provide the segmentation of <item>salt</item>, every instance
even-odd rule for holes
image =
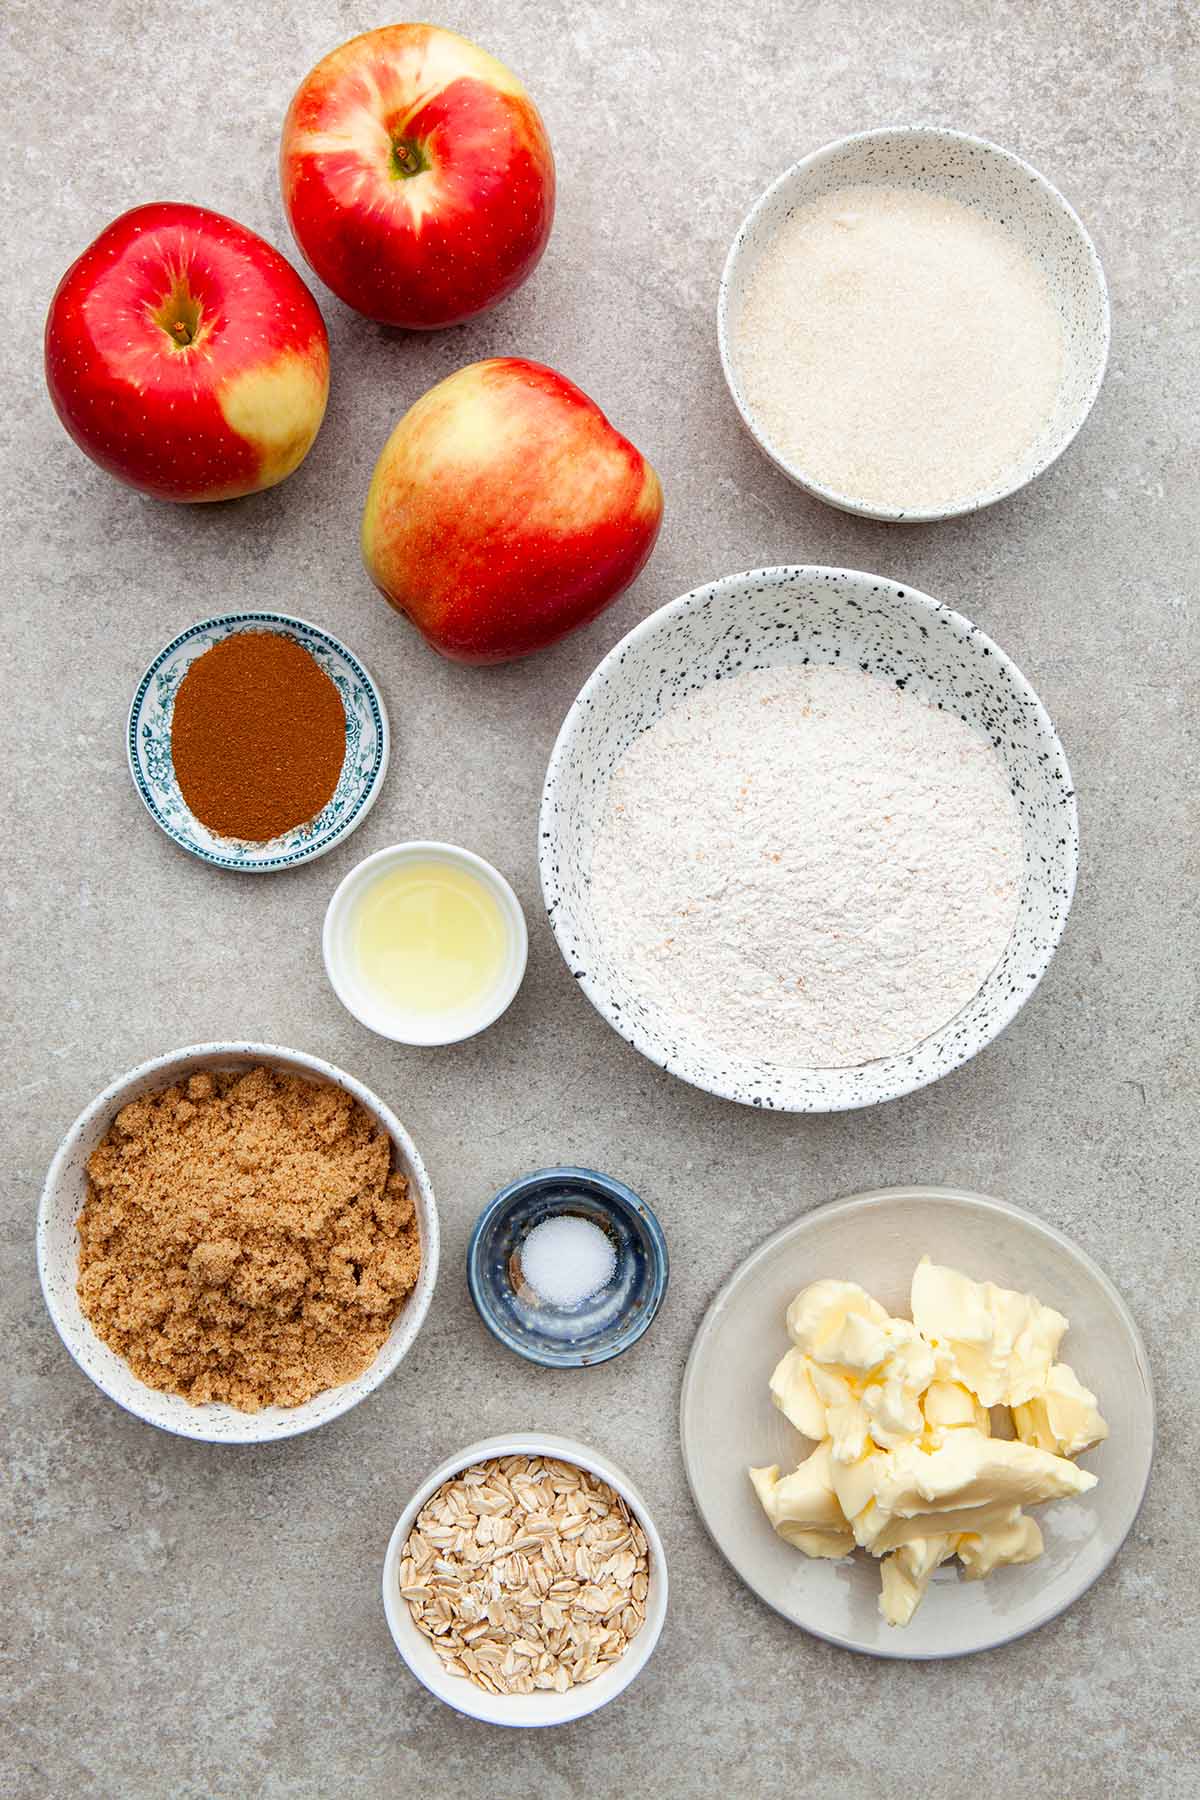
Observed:
[[[1053,425],[1064,358],[1063,330],[1046,275],[1011,231],[976,209],[942,195],[895,187],[855,186],[826,194],[787,218],[751,274],[733,332],[734,360],[745,403],[777,455],[812,481],[846,498],[888,510],[935,511],[995,491],[1025,472]]]
[[[532,1229],[520,1247],[520,1265],[525,1280],[544,1303],[563,1308],[575,1306],[599,1293],[611,1279],[617,1261],[614,1246],[604,1231],[583,1217],[565,1214],[547,1218]]]

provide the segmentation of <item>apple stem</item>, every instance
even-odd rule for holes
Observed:
[[[390,161],[390,172],[393,179],[409,178],[418,174],[428,168],[429,164],[420,147],[414,140],[397,136],[392,139],[392,147]]]
[[[164,298],[160,307],[151,317],[176,349],[189,349],[196,345],[201,336],[203,309],[201,303],[192,296],[184,279],[178,279],[173,291]]]

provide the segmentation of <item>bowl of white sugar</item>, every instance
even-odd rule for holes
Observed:
[[[1020,158],[979,138],[939,127],[883,128],[842,139],[811,154],[781,175],[753,206],[730,249],[718,295],[718,340],[726,381],[745,426],[770,459],[794,482],[834,507],[891,522],[926,522],[968,513],[1007,497],[1046,469],[1070,445],[1097,397],[1107,362],[1110,322],[1106,285],[1095,247],[1072,207],[1048,181]]]
[[[1075,795],[1065,752],[1040,700],[1004,652],[953,609],[876,575],[836,569],[783,566],[730,576],[671,602],[634,628],[600,664],[570,708],[550,760],[540,814],[540,875],[550,922],[571,975],[604,1018],[650,1060],[706,1091],[761,1108],[821,1112],[878,1104],[930,1083],[973,1057],[1015,1017],[1045,972],[1067,921],[1078,865]]]

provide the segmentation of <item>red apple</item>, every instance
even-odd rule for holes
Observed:
[[[376,465],[363,515],[362,546],[367,572],[391,605],[408,615],[432,646],[448,658],[469,663],[497,663],[534,652],[594,618],[637,576],[651,552],[662,517],[662,492],[655,470],[581,389],[549,368],[521,358],[495,358],[469,365],[439,383],[414,404],[392,432]]]
[[[294,268],[263,238],[221,214],[190,204],[153,203],[130,210],[111,223],[63,276],[50,305],[45,332],[45,369],[51,399],[66,430],[85,453],[115,477],[157,498],[185,502],[223,500],[270,487],[290,474],[308,452],[322,419],[329,389],[328,335],[315,300]]]
[[[283,200],[298,246],[311,268],[347,305],[383,324],[429,330],[459,322],[493,306],[528,277],[542,255],[554,217],[555,171],[549,141],[533,101],[511,71],[481,48],[452,32],[426,24],[397,24],[364,33],[327,55],[300,84],[285,120],[280,150]]]

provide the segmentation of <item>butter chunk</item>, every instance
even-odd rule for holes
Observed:
[[[922,1399],[922,1409],[926,1426],[943,1429],[971,1426],[987,1437],[992,1432],[989,1412],[979,1402],[967,1387],[958,1382],[941,1380],[930,1384]]]
[[[818,1395],[812,1381],[810,1359],[804,1351],[794,1345],[778,1363],[770,1379],[770,1390],[774,1403],[794,1427],[805,1436],[819,1443],[826,1435],[826,1413],[824,1404]]]
[[[914,1273],[911,1293],[912,1321],[893,1317],[856,1283],[827,1279],[812,1283],[795,1296],[786,1315],[792,1347],[777,1365],[769,1381],[774,1404],[817,1448],[788,1476],[774,1466],[749,1471],[759,1499],[776,1533],[810,1557],[844,1557],[858,1546],[881,1560],[880,1614],[891,1626],[909,1624],[938,1565],[957,1554],[965,1576],[974,1581],[1005,1565],[1029,1562],[1043,1554],[1042,1531],[1022,1508],[1090,1491],[1097,1479],[1070,1459],[1109,1434],[1094,1396],[1056,1355],[1069,1321],[1033,1296],[974,1279],[924,1257]]]
[[[833,1458],[840,1462],[854,1462],[863,1455],[868,1446],[870,1417],[862,1403],[860,1385],[841,1372],[812,1363],[809,1368],[813,1385],[825,1412],[826,1428]]]
[[[774,1529],[807,1555],[833,1557],[849,1554],[855,1543],[833,1489],[829,1444],[825,1441],[789,1475],[781,1479],[777,1464],[748,1471],[759,1499]]]
[[[1068,1324],[1067,1318],[1030,1295],[975,1281],[956,1270],[936,1264],[924,1256],[914,1272],[911,1290],[911,1318],[923,1337],[952,1353],[958,1377],[985,1406],[1025,1403],[1043,1389]]]
[[[1040,1449],[1068,1458],[1077,1456],[1108,1437],[1108,1427],[1099,1410],[1096,1395],[1080,1383],[1071,1365],[1057,1362],[1049,1371],[1044,1388],[1028,1400],[1013,1407],[1013,1422],[1019,1439]]]
[[[892,1626],[905,1626],[910,1622],[924,1596],[935,1569],[954,1554],[954,1540],[945,1534],[913,1541],[884,1558],[880,1565],[881,1583],[879,1610],[885,1621]]]
[[[776,1528],[777,1532],[784,1540],[810,1558],[836,1560],[851,1554],[855,1546],[852,1534],[847,1531],[819,1531],[801,1526],[793,1521],[783,1521]]]
[[[940,1445],[930,1453],[917,1446],[904,1447],[881,1458],[876,1495],[891,1514],[907,1517],[944,1507],[991,1503],[1033,1504],[1084,1492],[1096,1485],[1096,1477],[1066,1459],[1020,1442],[989,1438],[972,1429],[946,1431]]]
[[[824,1278],[811,1284],[797,1294],[787,1309],[786,1326],[793,1343],[817,1362],[868,1370],[880,1360],[878,1328],[889,1322],[888,1312],[856,1283]]]
[[[879,1465],[887,1453],[871,1448],[855,1461],[840,1462],[836,1457],[831,1458],[831,1482],[844,1518],[853,1524],[868,1507],[874,1504],[879,1476]]]
[[[980,1535],[1010,1526],[1019,1511],[1018,1507],[997,1502],[946,1509],[934,1513],[912,1517],[889,1517],[877,1508],[855,1521],[856,1542],[878,1558],[932,1534],[958,1535],[964,1533]]]
[[[984,1579],[1000,1566],[1027,1563],[1039,1557],[1044,1549],[1043,1537],[1038,1523],[1018,1510],[1012,1519],[978,1534],[964,1534],[957,1539],[957,1553],[967,1579]]]
[[[870,1436],[880,1448],[892,1449],[920,1435],[925,1423],[920,1398],[934,1379],[939,1367],[935,1352],[908,1321],[892,1319],[886,1328],[887,1348],[883,1362],[862,1390],[861,1401],[868,1418]]]
[[[920,1537],[972,1530],[979,1533],[1008,1521],[1012,1508],[1085,1492],[1095,1485],[1096,1478],[1069,1461],[1022,1443],[988,1438],[972,1427],[946,1429],[932,1450],[914,1444],[863,1459],[849,1480],[841,1479],[835,1462],[832,1469],[835,1491],[858,1544],[878,1555]],[[862,1506],[857,1504],[868,1491],[870,1496]]]
[[[911,1321],[894,1318],[857,1284],[823,1279],[800,1291],[788,1309],[787,1322],[794,1346],[772,1375],[771,1389],[777,1405],[805,1435],[818,1439],[828,1434],[836,1461],[856,1462],[870,1443],[888,1450],[919,1436],[925,1425],[919,1398],[932,1379],[949,1368],[949,1357],[927,1344]]]

